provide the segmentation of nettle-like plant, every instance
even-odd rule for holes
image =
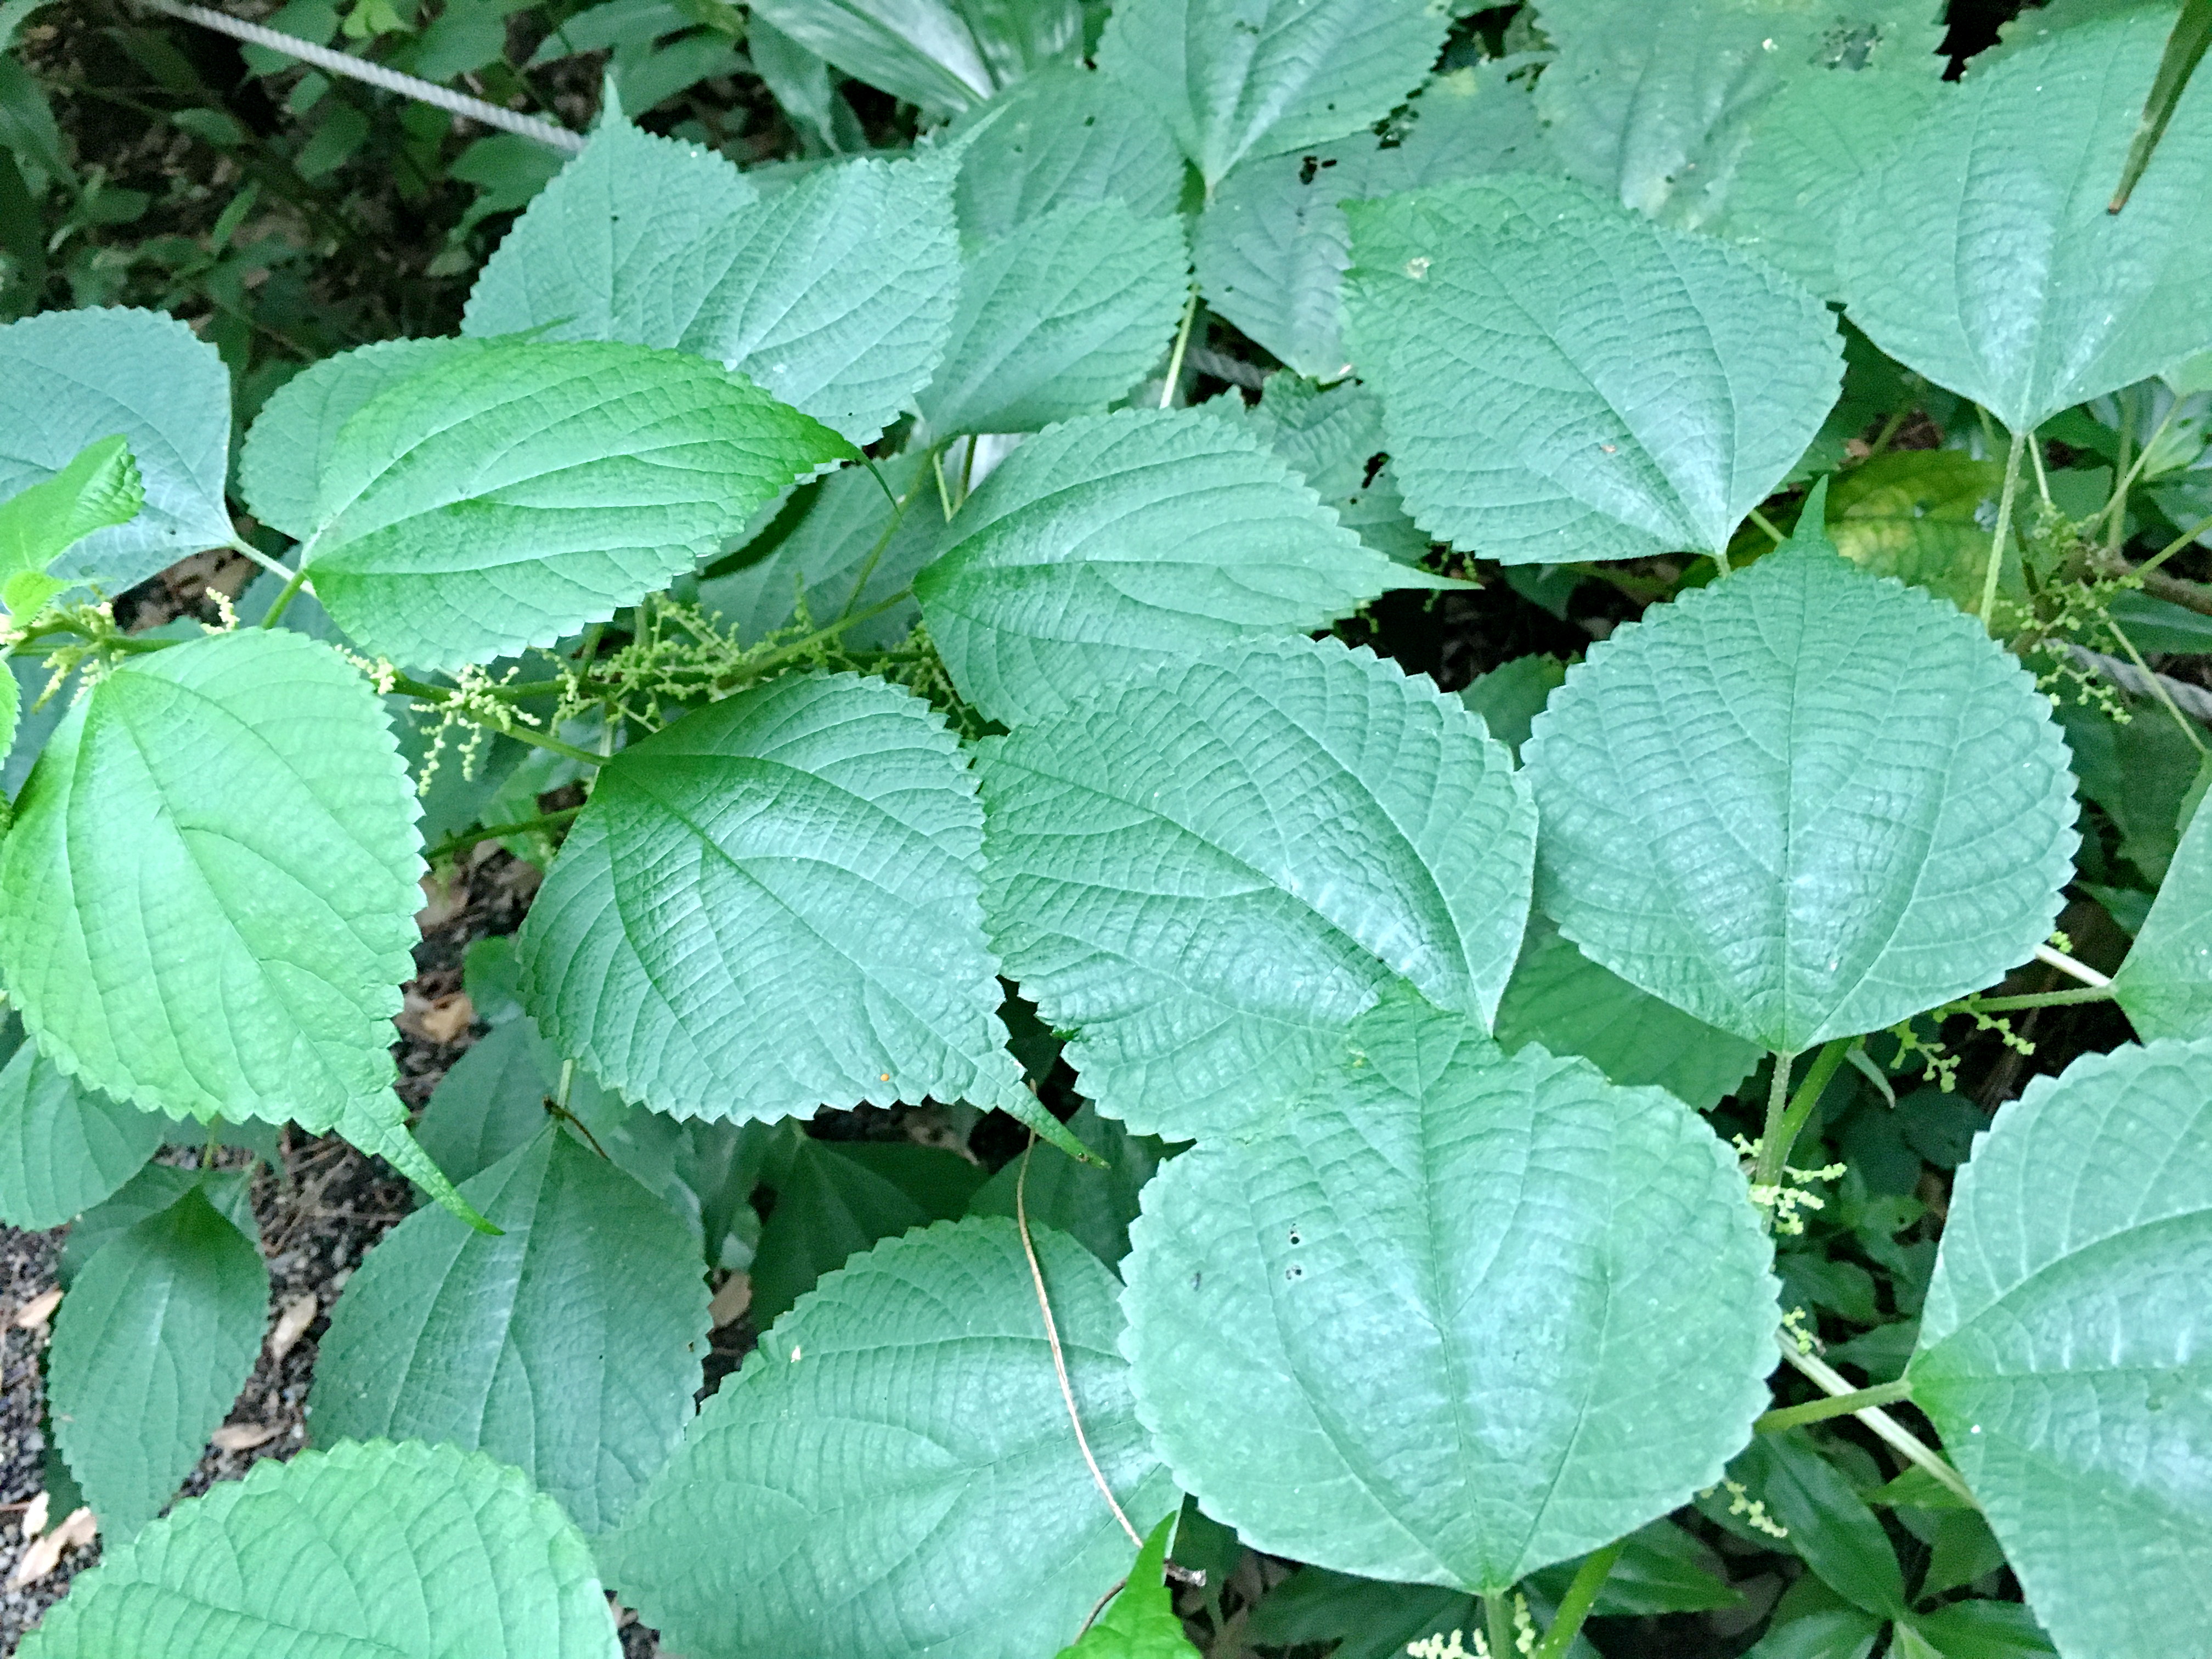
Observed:
[[[1670,1606],[1652,1584],[1702,1578],[1677,1507],[1804,1559],[1764,1653],[2175,1655],[2212,1638],[2212,826],[2181,838],[2118,981],[2045,994],[1980,995],[2050,944],[2079,844],[2069,745],[2052,710],[2134,588],[2118,527],[2212,322],[2212,91],[2185,95],[2125,215],[2104,210],[2166,33],[2156,12],[2047,31],[1945,85],[1922,4],[1543,4],[1548,51],[1431,74],[1449,19],[1419,3],[1123,0],[1083,65],[1078,9],[964,80],[888,25],[821,6],[815,47],[959,117],[921,149],[760,178],[609,113],[482,271],[459,338],[393,341],[317,363],[271,398],[242,443],[235,489],[278,559],[233,529],[226,380],[212,350],[169,319],[127,310],[47,313],[1,329],[0,573],[14,649],[64,683],[0,852],[0,965],[27,1036],[0,1079],[0,1198],[20,1225],[77,1222],[47,1378],[58,1451],[108,1538],[106,1557],[24,1646],[26,1659],[353,1651],[520,1659],[616,1651],[599,1577],[692,1659],[1043,1656],[1188,1651],[1160,1583],[1167,1518],[1317,1568],[1303,1642],[1359,1578],[1431,1588],[1411,1651],[1587,1653],[1586,1614]],[[2116,996],[2144,1039],[2030,1082],[1964,1163],[1906,1349],[1859,1389],[1818,1356],[1807,1304],[1850,1288],[1790,1246],[1845,1170],[1803,1160],[1833,1090],[1929,1050],[1942,1018]],[[309,1453],[160,1516],[251,1367],[269,1295],[240,1176],[148,1163],[179,1119],[338,1132],[431,1194],[350,1280],[319,1352]],[[1389,591],[1464,586],[1465,555],[1522,569],[1639,560],[1656,603],[1565,672],[1521,664],[1459,698],[1326,630]],[[551,862],[520,939],[471,961],[483,1038],[410,1133],[389,1056],[429,836],[433,861],[493,835]],[[1845,365],[1980,408],[1997,495],[1993,515],[1881,507],[1843,447],[1871,422]],[[830,1107],[933,1101],[1007,1110],[1050,1142],[989,1182],[838,1152],[778,1126]],[[228,544],[275,566],[234,626],[124,636],[96,600],[198,547]],[[1176,408],[1199,295],[1286,363],[1259,400]],[[758,1247],[759,1350],[696,1414],[712,1268]],[[2049,494],[2039,428],[2121,434],[2097,501]],[[1950,1570],[1908,1583],[1867,1494],[1951,1539]],[[1763,1134],[1731,1145],[1699,1115],[1735,1091],[1765,1102]],[[1088,1105],[1064,1126],[1032,1088],[1059,1054]],[[779,1268],[745,1200],[764,1179],[782,1191]],[[868,1187],[905,1218],[854,1235],[843,1195]],[[1856,1412],[1895,1462],[1803,1426]],[[1808,480],[1793,533],[1741,528]],[[2032,1607],[1988,1598],[2008,1562]]]

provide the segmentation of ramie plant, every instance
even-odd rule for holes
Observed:
[[[2105,209],[2167,34],[2155,7],[2012,39],[1948,83],[1925,1],[1542,0],[1495,59],[1415,0],[1119,0],[1091,45],[1074,2],[941,12],[974,60],[854,8],[783,0],[752,11],[757,53],[809,51],[945,119],[921,147],[757,175],[607,112],[480,272],[457,337],[396,340],[319,361],[268,398],[231,466],[230,380],[210,345],[151,311],[50,310],[0,329],[0,585],[36,755],[0,848],[0,968],[26,1036],[0,1079],[0,1211],[30,1228],[82,1218],[46,1371],[57,1462],[97,1518],[106,1553],[21,1649],[27,1659],[321,1651],[529,1659],[617,1653],[604,1585],[691,1659],[1188,1655],[1164,1559],[1305,1563],[1249,1626],[1258,1644],[1318,1650],[1385,1584],[1424,1597],[1406,1653],[1587,1654],[1586,1618],[1717,1607],[1734,1595],[1674,1514],[1801,1562],[1758,1653],[2175,1655],[2212,1638],[2212,827],[2188,817],[2202,706],[2150,666],[2204,629],[2128,562],[2129,524],[2192,516],[2191,457],[2144,422],[2211,381],[2212,91],[2186,93],[2123,215]],[[350,1279],[319,1348],[307,1453],[163,1512],[253,1364],[269,1292],[240,1175],[149,1162],[179,1120],[340,1133],[429,1195]],[[1590,569],[1652,602],[1575,664],[1514,663],[1458,697],[1329,631],[1385,592],[1466,587],[1445,562],[1526,583]],[[471,961],[483,1038],[410,1126],[388,1051],[426,866],[492,837],[553,857],[520,939]],[[1994,1118],[1953,1096],[1942,1027],[2104,1000],[2142,1037],[2034,1079]],[[918,1146],[872,1162],[781,1127],[829,1108],[930,1103],[1011,1114],[1044,1141],[998,1176]],[[126,635],[100,598],[210,545],[270,566],[234,618]],[[1180,406],[1201,304],[1282,362],[1260,398]],[[750,1271],[760,1346],[698,1410],[712,1274]],[[2075,881],[2136,933],[2111,977],[2051,942]],[[1910,409],[1947,398],[1967,448],[1892,450]],[[2053,672],[2149,691],[2124,726],[2054,690]],[[2136,769],[2129,744],[2182,744],[2182,787]],[[1063,1060],[1083,1106],[1064,1123],[1036,1087]],[[2039,961],[2074,988],[2004,991]],[[1733,1096],[1755,1136],[1704,1117]]]

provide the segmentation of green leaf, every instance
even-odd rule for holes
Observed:
[[[2130,952],[2113,979],[2112,993],[2142,1039],[2212,1037],[2212,814],[2199,806],[2166,870],[2157,896]]]
[[[2148,14],[2064,31],[1971,75],[1911,132],[1894,160],[1842,207],[1839,269],[1851,319],[1885,351],[1936,382],[1981,404],[2011,432],[2026,432],[2066,407],[2149,377],[2203,348],[2212,333],[2212,293],[2200,279],[2198,252],[2212,223],[2212,87],[2197,85],[2185,96],[2124,216],[2108,215],[2105,204],[2124,158],[2130,120],[2152,81],[2168,23]]]
[[[1128,1562],[1126,1538],[1100,1498],[1071,1430],[1019,1237],[1012,1222],[986,1218],[939,1225],[884,1243],[830,1276],[772,1328],[738,1375],[708,1401],[680,1448],[605,1550],[620,1594],[671,1645],[697,1659],[819,1652],[849,1659],[1029,1659],[1069,1638]],[[1073,1239],[1039,1228],[1033,1234],[1085,1433],[1103,1476],[1138,1528],[1151,1528],[1179,1503],[1132,1409],[1113,1275]]]
[[[143,477],[143,506],[132,520],[94,531],[76,544],[52,573],[72,582],[92,581],[112,596],[190,553],[228,543],[234,532],[223,500],[230,423],[229,375],[214,347],[199,340],[187,325],[166,314],[127,308],[89,308],[41,313],[0,327],[0,382],[9,389],[0,411],[0,500],[61,474],[88,446],[118,434],[125,439]]]
[[[453,1180],[463,1184],[531,1140],[548,1121],[545,1103],[557,1081],[559,1058],[526,1017],[503,1023],[474,1042],[446,1073],[430,1096],[414,1132],[425,1153]]]
[[[925,454],[910,452],[866,467],[845,467],[803,491],[798,523],[757,560],[700,583],[699,604],[749,644],[795,623],[802,596],[810,623],[823,628],[850,611],[865,611],[907,589],[929,553],[942,521]],[[906,638],[918,614],[910,602],[848,628],[837,637],[847,648],[888,648]],[[887,490],[908,502],[895,532],[893,502]]]
[[[2029,1659],[2056,1653],[2029,1608],[2018,1603],[1977,1600],[1954,1602],[1913,1618],[1914,1630],[1948,1659]]]
[[[1238,393],[1226,393],[1205,405],[1208,411],[1240,420],[1295,470],[1367,544],[1401,563],[1418,563],[1431,550],[1431,540],[1406,517],[1387,463],[1370,478],[1369,471],[1383,445],[1381,403],[1369,389],[1350,380],[1324,389],[1302,376],[1279,372],[1267,378],[1259,404],[1246,407]]]
[[[1351,258],[1351,235],[1340,203],[1381,197],[1452,179],[1504,171],[1543,171],[1553,167],[1525,82],[1506,78],[1523,64],[1496,59],[1433,79],[1393,126],[1395,143],[1365,131],[1305,150],[1247,159],[1224,178],[1199,218],[1193,249],[1198,280],[1209,307],[1299,373],[1334,380],[1348,372],[1341,287]]]
[[[1464,705],[1482,718],[1492,736],[1505,744],[1517,758],[1528,737],[1534,717],[1542,711],[1551,693],[1565,682],[1565,665],[1549,654],[1518,657],[1479,676],[1458,694]]]
[[[2212,1439],[2212,1372],[2203,1289],[2212,1261],[2212,1042],[2161,1042],[2080,1058],[2058,1078],[2033,1078],[2019,1100],[2004,1106],[1957,1179],[1909,1375],[1913,1394],[1974,1492],[2036,1612],[2063,1654],[2120,1659],[2172,1653],[2175,1632],[2212,1629],[2212,1474],[2202,1450]]]
[[[1185,164],[1174,139],[1158,118],[1117,81],[1076,64],[1054,64],[1022,81],[951,129],[957,137],[980,125],[962,161],[955,197],[961,233],[972,242],[988,242],[1012,233],[1056,206],[1113,198],[1121,200],[1141,218],[1173,213],[1183,191]]]
[[[57,475],[0,502],[0,602],[18,625],[27,623],[69,584],[45,574],[73,545],[100,530],[128,523],[140,510],[144,496],[143,483],[125,440],[118,434],[88,446]]]
[[[107,1539],[126,1542],[161,1511],[198,1460],[252,1370],[267,1317],[270,1280],[256,1243],[214,1208],[196,1183],[170,1206],[109,1240],[80,1272],[57,1315],[47,1375],[48,1400],[58,1443]]]
[[[1530,1048],[1510,1058],[1472,1024],[1400,996],[1358,1023],[1336,1060],[1251,1140],[1203,1141],[1167,1165],[1147,1188],[1126,1267],[1129,1355],[1140,1413],[1180,1483],[1254,1548],[1367,1576],[1501,1594],[1533,1570],[1607,1543],[1711,1486],[1765,1401],[1775,1317],[1768,1245],[1733,1158],[1696,1115],[1662,1091],[1617,1090],[1586,1063]]]
[[[1759,1047],[1697,1019],[1591,962],[1544,915],[1532,914],[1517,962],[1497,1012],[1494,1034],[1510,1053],[1535,1042],[1554,1054],[1576,1054],[1589,1060],[1613,1082],[1625,1086],[1658,1085],[1697,1110],[1706,1110],[1738,1088],[1760,1057]]]
[[[1948,92],[1944,82],[1931,73],[1868,68],[1856,71],[1796,75],[1751,121],[1724,210],[1711,228],[1764,258],[1825,299],[1839,300],[1844,293],[1838,270],[1838,203],[1849,200],[1896,156],[1916,123]]]
[[[1832,1605],[1785,1621],[1778,1620],[1760,1641],[1745,1653],[1744,1659],[1867,1659],[1881,1634],[1884,1621],[1854,1607]]]
[[[1723,208],[1762,112],[1778,95],[1812,82],[1840,82],[1885,72],[1936,79],[1945,68],[1936,9],[1919,0],[1850,0],[1814,7],[1787,0],[1682,0],[1657,6],[1636,0],[1540,0],[1538,19],[1558,52],[1537,84],[1537,106],[1570,173],[1640,211],[1686,225],[1704,225]]]
[[[401,1123],[389,1047],[421,904],[415,803],[381,708],[361,677],[327,647],[292,633],[257,629],[203,639],[126,659],[98,682],[55,732],[18,802],[16,822],[0,851],[0,959],[27,1025],[59,1068],[122,1101],[181,1115],[296,1121],[313,1131]],[[182,955],[163,941],[191,940]]]
[[[493,337],[535,329],[551,340],[618,341],[698,353],[741,372],[769,392],[857,442],[868,442],[908,405],[943,356],[960,275],[951,192],[957,151],[894,164],[865,158],[824,168],[769,197],[712,151],[648,135],[619,120],[603,125],[585,151],[537,198],[479,276],[463,318],[466,334]]]
[[[2212,653],[2212,617],[2136,591],[2121,591],[2112,597],[2107,611],[2113,623],[2124,629],[2129,640],[2147,655]]]
[[[1921,592],[1869,578],[1832,554],[1802,545],[1767,556],[1744,573],[1685,595],[1596,646],[1552,698],[1524,754],[1544,827],[1536,899],[1587,957],[1640,988],[1762,1048],[1797,1053],[1835,1037],[1879,1030],[2000,978],[2048,936],[2072,871],[2075,808],[2063,742],[2029,675],[1973,620]]]
[[[989,718],[1011,726],[1060,715],[1091,688],[1258,640],[1309,634],[1391,588],[1451,586],[1448,580],[1395,563],[1364,545],[1255,438],[1205,411],[1150,410],[1071,421],[1023,443],[940,530],[913,586],[931,636],[961,695]]]
[[[1066,714],[980,744],[978,765],[987,817],[986,915],[1007,971],[1054,1029],[1075,1033],[1065,1053],[1098,1109],[1136,1130],[1173,1137],[1228,1132],[1271,1108],[1335,1052],[1344,1030],[1402,975],[1437,1003],[1486,1022],[1497,1008],[1523,926],[1535,823],[1526,787],[1504,750],[1459,704],[1363,650],[1293,639],[1164,667],[1089,697]]]
[[[34,1231],[58,1226],[106,1200],[141,1169],[163,1142],[164,1119],[113,1102],[99,1092],[83,1090],[40,1054],[34,1042],[23,1042],[0,1073],[0,1218],[9,1225]]]
[[[1088,1164],[1043,1152],[1029,1154],[1024,1200],[1030,1222],[1049,1226],[1076,1237],[1109,1267],[1117,1267],[1128,1250],[1128,1227],[1139,1211],[1139,1192],[1158,1167],[1164,1148],[1153,1137],[1132,1134],[1113,1120],[1102,1118],[1086,1100],[1068,1121],[1068,1128],[1100,1161]],[[1024,1159],[1018,1158],[981,1186],[969,1202],[968,1214],[1014,1216],[1017,1209],[1017,1186],[1024,1182]]]
[[[1200,1659],[1197,1650],[1189,1644],[1164,1578],[1167,1543],[1176,1520],[1171,1515],[1158,1522],[1139,1551],[1124,1586],[1103,1613],[1076,1642],[1061,1650],[1057,1659]]]
[[[854,676],[791,675],[714,703],[623,751],[606,767],[533,906],[521,937],[526,1001],[555,1044],[625,1097],[680,1116],[763,1121],[870,1102],[967,1099],[987,1108],[1024,1092],[995,1012],[1001,996],[978,904],[981,813],[954,736],[926,702],[901,690]]]
[[[1907,1610],[1903,1575],[1894,1552],[1880,1521],[1801,1430],[1783,1434],[1758,1436],[1731,1464],[1730,1472],[1788,1532],[1786,1543],[1829,1588],[1866,1611],[1887,1619],[1899,1619]]]
[[[2067,736],[2081,794],[2103,809],[2120,834],[2118,852],[2153,884],[2162,882],[2178,850],[2182,831],[2182,819],[2203,764],[2203,757],[2186,734],[2155,705],[2140,702],[2124,723],[2096,707],[2061,699],[2054,713]]]
[[[251,1238],[259,1231],[252,1202],[251,1179],[246,1170],[209,1173],[156,1163],[145,1165],[105,1201],[83,1213],[70,1224],[56,1267],[57,1281],[66,1290],[106,1243],[149,1218],[172,1207],[185,1193],[197,1186],[216,1210]]]
[[[910,1144],[823,1141],[801,1133],[792,1137],[782,1158],[764,1172],[765,1182],[775,1192],[751,1269],[753,1292],[750,1311],[757,1326],[781,1316],[827,1273],[882,1240],[932,1223],[959,1218],[984,1180],[983,1170],[950,1151]],[[1080,1169],[1058,1152],[1047,1154],[1054,1164]]]
[[[549,1121],[529,1142],[463,1184],[462,1195],[503,1231],[488,1237],[438,1208],[418,1209],[371,1250],[338,1300],[319,1349],[311,1409],[317,1440],[392,1438],[447,1443],[514,1464],[589,1534],[609,1529],[674,1448],[691,1415],[710,1319],[696,1242],[681,1219],[634,1179]]]
[[[1187,297],[1188,261],[1181,222],[1174,217],[1142,217],[1121,200],[1112,198],[1057,205],[980,249],[963,263],[959,298],[944,361],[918,404],[933,434],[1031,431],[1054,421],[1097,412],[1124,394],[1167,354]]]
[[[1740,1605],[1745,1597],[1729,1587],[1718,1560],[1702,1541],[1670,1521],[1657,1519],[1628,1535],[1591,1608],[1593,1616],[1640,1616],[1708,1610]],[[1565,1595],[1580,1559],[1548,1568],[1534,1576],[1530,1588],[1555,1603]]]
[[[693,356],[624,344],[504,343],[434,356],[358,407],[340,428],[321,475],[311,569],[315,592],[340,627],[368,650],[418,666],[448,669],[554,641],[663,586],[737,532],[793,477],[855,453],[832,432],[777,403],[743,378]]]
[[[954,113],[988,97],[995,83],[992,70],[961,9],[944,0],[894,0],[889,4],[860,0],[756,0],[752,9],[776,28],[850,75],[938,116]]]
[[[269,398],[247,433],[239,463],[241,495],[258,520],[298,541],[315,532],[319,483],[348,420],[367,404],[426,368],[481,350],[483,343],[466,339],[428,338],[386,341],[323,359],[289,380]]]
[[[1247,155],[1272,155],[1346,137],[1388,113],[1421,82],[1443,46],[1449,19],[1443,5],[1403,3],[1379,6],[1346,0],[1123,0],[1109,18],[1097,55],[1100,70],[1120,79],[1163,118],[1211,188]]]
[[[1356,261],[1346,293],[1354,360],[1382,398],[1393,465],[1414,521],[1457,547],[1511,564],[1625,558],[1670,551],[1720,552],[1742,520],[1789,472],[1819,429],[1840,389],[1841,348],[1831,313],[1802,289],[1731,246],[1653,224],[1569,180],[1516,175],[1449,184],[1348,208]]]
[[[1926,588],[1966,611],[1978,613],[1987,568],[1996,501],[2002,487],[2002,465],[1974,458],[1961,451],[1891,451],[1837,477],[1828,499],[1826,530],[1836,550],[1869,572]],[[2016,599],[2025,599],[2017,555],[2009,551],[1999,589]]]
[[[621,1650],[586,1546],[550,1500],[533,1493],[520,1473],[452,1448],[372,1442],[256,1463],[242,1481],[226,1482],[179,1507],[128,1547],[111,1548],[25,1642],[20,1659],[223,1659],[246,1653],[414,1659],[619,1659]]]
[[[1460,1592],[1428,1586],[1386,1583],[1304,1565],[1268,1591],[1253,1610],[1246,1632],[1249,1640],[1265,1646],[1288,1647],[1337,1643],[1330,1659],[1398,1659],[1415,1640],[1455,1628],[1479,1628],[1482,1614],[1478,1602]]]

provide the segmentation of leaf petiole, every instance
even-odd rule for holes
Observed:
[[[1560,1601],[1549,1630],[1531,1653],[1528,1659],[1561,1659],[1574,1641],[1592,1609],[1606,1580],[1624,1550],[1626,1540],[1622,1538],[1592,1553],[1584,1559]]]
[[[1753,1421],[1755,1433],[1771,1434],[1799,1425],[1911,1399],[1911,1384],[1903,1378],[1892,1382],[1791,1407],[1770,1410]]]

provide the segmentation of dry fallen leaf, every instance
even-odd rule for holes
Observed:
[[[19,1309],[11,1322],[15,1328],[28,1330],[46,1324],[50,1321],[62,1299],[63,1292],[59,1288],[53,1288],[32,1299]]]
[[[91,1510],[81,1507],[64,1519],[58,1527],[30,1544],[9,1577],[8,1588],[14,1589],[33,1583],[53,1572],[67,1550],[90,1545],[98,1532]]]
[[[741,1272],[732,1273],[715,1291],[710,1304],[712,1328],[720,1328],[733,1322],[743,1316],[750,1305],[753,1291],[749,1274]]]
[[[267,1352],[272,1362],[280,1361],[301,1339],[319,1313],[319,1304],[314,1293],[309,1292],[295,1297],[285,1304],[267,1339]]]
[[[434,876],[427,874],[420,881],[425,903],[415,916],[418,927],[426,935],[446,925],[465,908],[468,896],[465,887],[458,884],[450,885],[439,882]]]
[[[48,1522],[51,1493],[42,1490],[28,1502],[21,1520],[21,1534],[27,1540],[35,1538],[45,1530]]]
[[[210,1436],[210,1443],[221,1451],[236,1452],[250,1450],[276,1438],[282,1431],[276,1425],[253,1424],[227,1424],[216,1428]]]
[[[465,990],[432,1000],[425,998],[410,986],[404,990],[403,1009],[396,1022],[402,1030],[440,1045],[447,1045],[460,1040],[476,1018],[475,1010]]]

